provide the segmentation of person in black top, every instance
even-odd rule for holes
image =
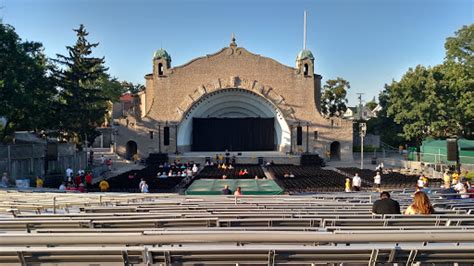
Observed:
[[[224,195],[232,195],[232,191],[230,190],[228,185],[225,185],[224,189],[221,191],[221,194]]]
[[[385,191],[384,191],[380,193],[380,199],[374,202],[372,209],[372,213],[377,214],[400,214],[400,206],[398,202],[394,200],[391,199],[390,196],[389,192]]]

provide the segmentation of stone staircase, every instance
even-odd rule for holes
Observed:
[[[139,170],[144,168],[144,166],[139,164],[135,164],[135,163],[122,157],[115,153],[110,150],[112,149],[104,148],[92,148],[92,151],[94,151],[94,176],[93,183],[95,183],[102,179],[107,179],[118,175],[131,170]],[[102,156],[105,160],[110,159],[112,160],[112,168],[110,171],[106,165],[102,164]]]

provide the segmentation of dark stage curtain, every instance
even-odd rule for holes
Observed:
[[[233,151],[269,151],[274,150],[275,146],[274,136],[275,132],[274,125],[274,118],[193,118],[193,130],[192,134],[193,138],[192,151],[222,151],[226,150]]]

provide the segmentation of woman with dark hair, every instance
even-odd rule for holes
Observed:
[[[413,202],[406,210],[404,214],[408,215],[417,214],[432,214],[434,213],[434,209],[431,204],[429,198],[425,193],[421,191],[417,191],[414,195]]]
[[[236,191],[234,193],[235,196],[241,196],[242,194],[241,187],[239,187],[241,186],[237,187]]]

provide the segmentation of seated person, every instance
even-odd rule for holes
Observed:
[[[429,198],[426,193],[422,192],[423,191],[420,191],[416,192],[413,199],[413,203],[405,210],[404,214],[408,215],[419,214],[432,214],[434,213],[434,209],[431,204]]]
[[[163,178],[164,178],[168,177],[166,173],[167,172],[162,172],[160,176],[158,177]]]
[[[458,197],[457,192],[453,187],[449,187],[442,190],[441,191],[442,198],[449,199],[457,199]]]
[[[400,214],[400,206],[398,202],[390,198],[390,196],[389,192],[385,191],[384,191],[380,193],[380,199],[374,202],[372,209],[372,213],[375,214]]]
[[[290,178],[294,178],[296,176],[294,174],[290,172],[289,176]]]
[[[227,177],[228,176],[224,175],[223,174],[222,179],[227,179]]]
[[[225,185],[223,190],[221,192],[222,195],[232,195],[232,191],[230,190],[228,185]]]
[[[234,168],[231,163],[228,167],[229,170],[235,169]]]
[[[235,196],[239,196],[242,195],[241,187],[239,187],[241,186],[237,187],[236,191],[234,193]]]

